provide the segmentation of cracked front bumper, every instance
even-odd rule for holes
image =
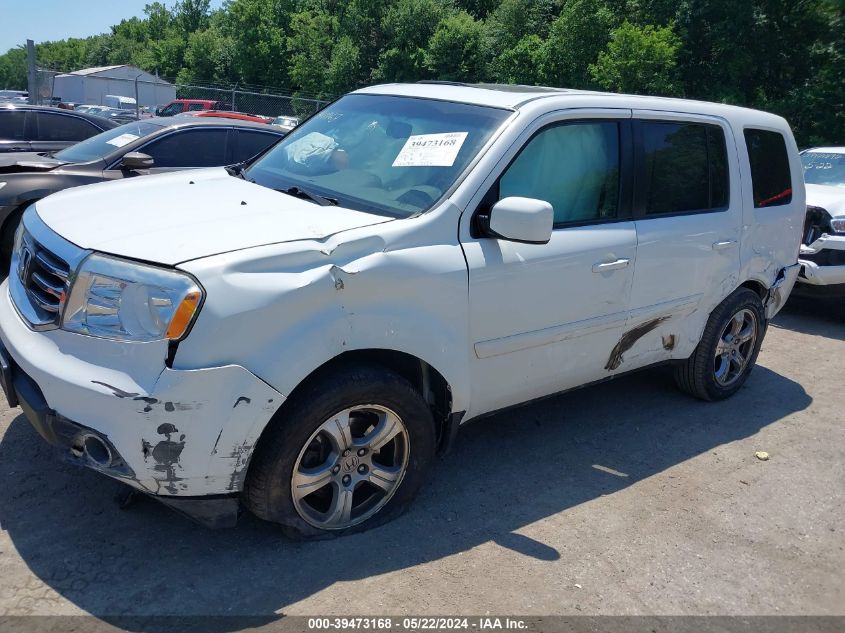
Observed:
[[[6,281],[0,288],[0,340],[7,353],[14,395],[35,394],[19,398],[30,422],[46,439],[66,437],[71,443],[53,442],[73,450],[72,439],[79,434],[75,429],[88,429],[113,449],[119,460],[109,466],[100,465],[82,453],[69,455],[78,461],[146,493],[168,498],[230,495],[241,490],[253,446],[267,422],[284,400],[282,395],[240,365],[195,369],[172,369],[165,366],[166,344],[130,343],[104,340],[58,330],[35,332],[25,324],[11,303]]]

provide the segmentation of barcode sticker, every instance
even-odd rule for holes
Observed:
[[[467,136],[468,132],[448,132],[450,133],[427,134],[410,136],[392,164],[395,167],[432,166],[452,167]]]

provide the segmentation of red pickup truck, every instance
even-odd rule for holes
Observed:
[[[228,103],[213,100],[195,99],[176,99],[157,109],[156,114],[161,117],[172,116],[185,112],[207,110],[226,110],[231,109]]]

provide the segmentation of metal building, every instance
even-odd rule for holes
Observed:
[[[176,94],[175,86],[150,73],[141,70],[131,65],[116,65],[118,66],[95,67],[58,75],[54,78],[53,96],[61,98],[62,102],[80,104],[107,105],[105,96],[129,97],[137,100],[139,106],[154,106],[167,103],[175,98]]]

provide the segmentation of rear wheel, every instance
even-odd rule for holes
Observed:
[[[272,422],[256,451],[245,486],[244,502],[260,518],[280,523],[289,535],[298,538],[326,538],[370,528],[392,519],[405,509],[424,481],[435,451],[435,431],[432,416],[425,402],[412,385],[403,378],[379,366],[345,368],[315,380],[285,405],[278,419]]]
[[[675,375],[678,386],[689,394],[704,400],[721,400],[734,394],[744,383],[755,364],[766,329],[762,303],[758,295],[747,288],[740,288],[723,301],[711,314],[699,343],[691,357],[677,368]]]

